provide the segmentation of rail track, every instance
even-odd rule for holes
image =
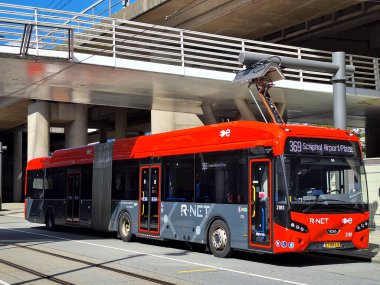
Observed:
[[[173,283],[158,279],[147,276],[133,272],[115,268],[102,264],[91,262],[84,260],[63,255],[39,249],[28,246],[24,246],[16,243],[10,243],[14,246],[22,249],[39,253],[62,259],[73,262],[85,265],[89,268],[98,268],[102,270],[108,271],[135,278],[138,280],[141,280],[149,282],[153,284],[172,285],[176,285]],[[34,275],[42,279],[47,280],[59,284],[71,285],[72,283],[56,277],[55,278],[55,274],[49,275],[39,271],[2,259],[0,259],[0,263]]]

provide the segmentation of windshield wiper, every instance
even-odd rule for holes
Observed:
[[[347,201],[336,199],[325,198],[323,199],[319,199],[319,195],[314,202],[314,203],[309,206],[303,210],[303,213],[307,213],[318,204],[318,202],[324,203],[322,204],[324,205],[328,205],[327,201],[328,202],[333,202],[331,201],[338,202],[347,202]]]
[[[316,198],[313,204],[312,204],[303,210],[303,213],[308,213],[309,211],[310,210],[315,207],[318,202],[322,202],[320,199],[319,201],[319,197],[316,197]]]

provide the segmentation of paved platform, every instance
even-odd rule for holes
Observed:
[[[24,203],[2,203],[2,209],[0,212],[0,218],[1,220],[1,216],[11,216],[20,217],[24,218]]]
[[[380,263],[380,229],[375,230],[370,230],[370,243],[368,249],[358,250],[336,250],[325,252],[319,252],[325,254],[329,254],[338,255],[344,257],[358,258],[367,260],[373,262]],[[0,212],[0,221],[2,216],[11,216],[24,218],[24,203],[2,203],[2,209]]]

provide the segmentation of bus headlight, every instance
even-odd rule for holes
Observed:
[[[307,233],[309,231],[307,227],[307,226],[297,222],[291,221],[290,222],[290,229],[303,233]]]
[[[369,222],[368,220],[366,221],[361,223],[356,226],[355,231],[357,232],[367,229],[369,226]]]

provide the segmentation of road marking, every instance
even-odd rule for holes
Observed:
[[[217,271],[217,269],[211,268],[205,268],[204,269],[200,269],[188,270],[184,270],[178,271],[176,272],[182,274],[185,273],[189,273],[204,272]]]
[[[126,252],[158,258],[172,261],[179,262],[196,266],[228,272],[243,275],[265,279],[275,281],[277,281],[289,284],[300,285],[307,285],[309,284],[297,282],[289,280],[278,278],[257,274],[236,270],[199,263],[168,257],[155,254],[146,253],[133,250],[129,250],[122,248],[115,247],[109,246],[78,240],[69,239],[50,235],[36,233],[20,230],[5,228],[0,226],[0,229],[4,229],[6,230],[34,235],[52,238],[62,240],[74,242],[103,248]]]
[[[10,285],[10,284],[4,281],[0,280],[0,284],[3,285]]]

